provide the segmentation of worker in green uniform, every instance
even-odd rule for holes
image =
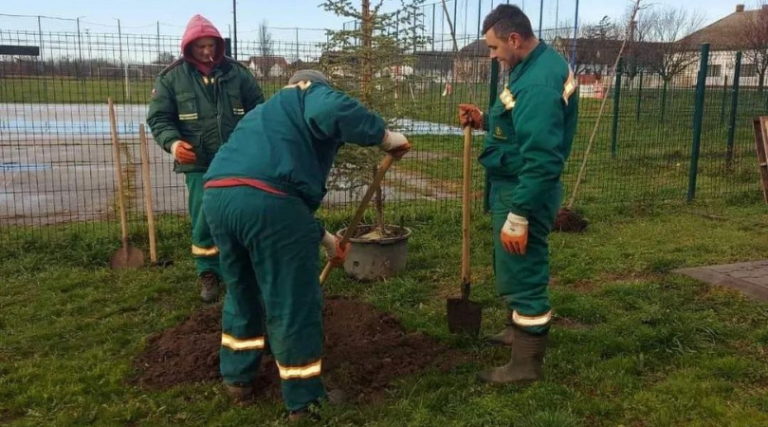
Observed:
[[[203,208],[215,242],[220,250],[221,267],[227,290],[223,310],[220,368],[227,391],[239,402],[249,402],[253,395],[253,384],[267,337],[276,361],[282,384],[282,392],[291,420],[307,416],[310,406],[328,397],[321,380],[322,366],[322,297],[317,266],[319,260],[318,245],[323,246],[329,259],[336,264],[342,264],[347,250],[339,246],[339,239],[328,232],[316,220],[314,215],[327,191],[326,182],[338,150],[346,142],[367,146],[378,146],[398,159],[410,150],[410,145],[403,134],[387,130],[382,118],[363,107],[359,102],[332,88],[324,74],[313,70],[303,70],[295,73],[286,86],[244,118],[218,153],[205,176]]]
[[[201,299],[206,302],[212,302],[218,299],[220,276],[218,250],[214,243],[201,209],[203,190],[202,177],[218,150],[226,141],[240,119],[248,112],[264,101],[262,90],[249,70],[237,61],[224,56],[225,44],[219,32],[209,20],[196,14],[188,23],[181,44],[183,56],[163,70],[157,78],[153,89],[147,117],[147,122],[157,143],[174,157],[174,171],[184,174],[189,197],[188,206],[192,227],[192,254],[195,259],[197,274],[201,283]]]
[[[507,326],[504,331],[492,337],[490,342],[512,346],[512,357],[507,365],[478,373],[480,381],[495,383],[527,382],[540,379],[552,314],[548,293],[549,271],[548,238],[562,200],[561,174],[570,152],[576,129],[578,109],[577,83],[565,59],[543,41],[534,36],[529,19],[518,7],[506,4],[497,6],[485,19],[482,29],[492,58],[496,58],[509,72],[508,84],[486,115],[472,104],[460,104],[460,121],[462,125],[487,130],[483,151],[478,159],[486,170],[490,185],[490,201],[494,238],[494,266],[498,292],[506,299],[508,310]]]

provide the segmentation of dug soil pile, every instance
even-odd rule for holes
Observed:
[[[563,207],[559,211],[554,224],[553,229],[555,231],[571,233],[579,233],[584,231],[588,225],[588,222],[581,214]]]
[[[325,342],[323,362],[324,380],[328,388],[342,388],[350,398],[365,400],[377,397],[393,380],[411,375],[429,368],[446,371],[470,359],[467,354],[451,349],[431,338],[417,333],[407,333],[395,317],[377,311],[367,304],[357,301],[341,299],[327,299],[325,307]],[[184,384],[221,380],[219,372],[219,352],[221,336],[220,321],[220,305],[196,313],[180,325],[151,337],[144,353],[140,354],[133,364],[139,372],[133,383],[148,389],[162,389]],[[262,395],[276,399],[280,394],[279,379],[275,363],[269,355],[265,355],[260,368],[256,385]]]

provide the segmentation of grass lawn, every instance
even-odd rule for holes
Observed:
[[[107,78],[95,78],[81,79],[63,76],[55,78],[48,77],[36,78],[0,78],[0,103],[46,103],[59,104],[82,103],[103,103],[111,96],[116,103],[124,103],[145,104],[149,103],[154,82],[154,77],[142,79],[132,79],[127,82],[123,79]],[[276,82],[259,82],[266,97],[270,96],[282,86]]]
[[[415,232],[410,243],[407,272],[385,283],[357,284],[335,271],[327,285],[326,294],[359,298],[397,316],[408,329],[428,334],[469,354],[471,361],[448,373],[429,371],[397,382],[382,402],[361,407],[349,405],[323,411],[328,426],[505,426],[548,427],[605,426],[768,426],[768,305],[751,300],[734,291],[706,285],[671,273],[672,268],[768,258],[768,217],[763,204],[708,204],[610,207],[593,203],[583,207],[592,224],[582,235],[553,235],[551,243],[553,282],[551,293],[556,315],[546,365],[546,380],[528,388],[484,386],[474,382],[474,373],[482,367],[506,363],[509,352],[448,334],[444,317],[445,297],[459,291],[460,211],[455,204],[445,209],[402,207],[396,211]],[[142,351],[147,335],[175,325],[200,307],[184,226],[174,218],[160,218],[160,257],[173,257],[177,264],[167,269],[147,268],[136,271],[112,271],[105,268],[119,235],[113,227],[71,225],[41,241],[23,230],[9,235],[0,249],[0,274],[3,278],[0,312],[0,424],[12,426],[74,425],[133,426],[188,425],[211,426],[283,426],[283,406],[265,401],[245,410],[230,405],[217,382],[150,392],[129,386],[132,359]],[[502,328],[505,311],[495,295],[491,267],[489,217],[474,214],[472,249],[474,299],[484,304],[484,333]],[[338,211],[322,215],[327,228],[339,228],[351,213]],[[140,230],[136,230],[136,243],[147,251]]]

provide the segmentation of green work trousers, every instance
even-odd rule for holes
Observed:
[[[508,308],[513,314],[513,324],[532,334],[542,334],[548,331],[551,318],[551,307],[548,294],[549,271],[549,255],[548,238],[561,203],[562,195],[562,183],[541,199],[539,207],[529,214],[529,233],[526,253],[522,255],[511,254],[505,250],[500,240],[500,233],[509,213],[513,192],[518,183],[514,180],[506,181],[495,181],[491,181],[490,201],[494,238],[494,268],[498,293],[506,299]]]
[[[199,276],[210,271],[220,277],[221,277],[219,262],[219,253],[212,237],[202,208],[203,192],[203,178],[204,172],[189,172],[185,174],[185,183],[189,194],[188,203],[188,207],[192,225],[192,254],[195,260],[197,274]]]
[[[317,267],[319,259],[320,227],[310,210],[299,198],[268,193],[251,187],[237,186],[224,188],[212,188],[205,191],[203,207],[215,241],[219,248],[222,272],[227,289],[223,310],[220,368],[225,382],[229,384],[249,384],[254,381],[264,348],[266,334],[280,373],[283,397],[288,410],[298,410],[327,396],[321,380],[322,324],[322,295]]]

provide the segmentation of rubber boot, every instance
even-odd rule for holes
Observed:
[[[513,341],[514,335],[514,327],[512,321],[513,311],[509,310],[508,313],[506,327],[500,332],[494,335],[489,336],[486,340],[489,344],[493,345],[502,346],[511,346]]]
[[[214,302],[218,299],[219,289],[219,279],[217,275],[211,272],[207,272],[200,275],[201,289],[200,297],[203,302],[208,303]]]
[[[234,403],[240,406],[247,406],[253,403],[254,391],[253,386],[249,385],[233,384],[225,384],[225,390],[227,394],[231,397]]]
[[[320,417],[315,404],[312,404],[307,407],[296,411],[291,411],[288,416],[288,422],[297,422],[301,420],[308,419],[315,421],[319,421]],[[327,403],[330,405],[338,405],[344,403],[346,400],[346,394],[341,390],[332,390],[327,392]]]
[[[512,346],[514,337],[514,327],[508,326],[498,333],[494,335],[489,336],[486,340],[488,344],[499,346]]]
[[[488,383],[502,384],[517,383],[527,383],[536,381],[542,379],[542,369],[544,357],[546,352],[547,338],[547,334],[535,335],[525,332],[515,327],[513,330],[512,356],[510,362],[503,366],[483,371],[478,374],[478,380]]]

